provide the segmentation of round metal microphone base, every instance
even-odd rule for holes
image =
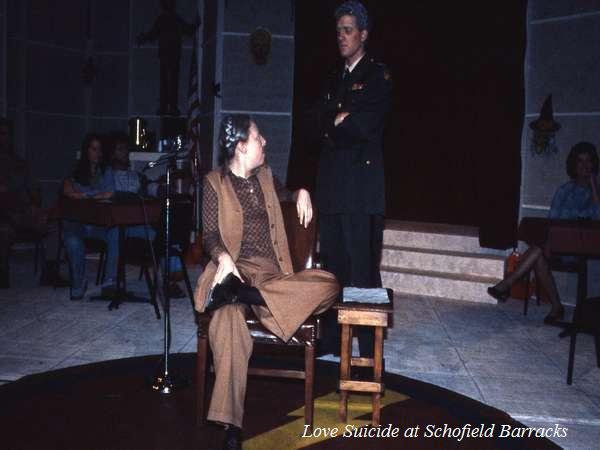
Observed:
[[[177,379],[172,378],[170,375],[162,374],[158,375],[152,380],[151,385],[152,390],[161,394],[168,395],[187,386],[187,382],[185,380]]]

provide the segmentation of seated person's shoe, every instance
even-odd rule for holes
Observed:
[[[117,291],[117,286],[114,280],[115,279],[107,279],[101,286],[101,296],[106,297],[112,297],[116,295]]]
[[[205,308],[205,312],[210,312],[228,304],[233,304],[238,300],[237,291],[242,282],[233,273],[229,273],[223,280],[212,289],[212,293],[208,303]]]
[[[81,288],[77,289],[71,288],[70,299],[73,301],[78,301],[83,299],[87,290],[87,280],[85,280]]]
[[[502,291],[496,288],[496,286],[492,286],[487,289],[488,294],[494,298],[498,301],[504,303],[508,298],[510,294],[509,291]]]
[[[552,325],[564,319],[565,310],[563,306],[561,306],[560,309],[555,312],[550,312],[544,319],[544,324]]]
[[[40,280],[40,286],[49,286],[58,288],[61,287],[66,287],[70,286],[70,282],[61,277],[56,263],[46,263],[41,275]]]
[[[230,425],[225,432],[225,438],[223,444],[223,450],[241,450],[242,448],[241,444],[242,442],[241,429],[232,425]]]
[[[171,282],[169,285],[169,298],[183,298],[187,296],[185,292],[180,288],[176,282]]]

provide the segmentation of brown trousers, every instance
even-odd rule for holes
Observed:
[[[282,274],[274,263],[262,258],[254,258],[250,260],[237,260],[236,266],[245,281],[259,290],[264,298],[268,307],[258,306],[251,307],[264,326],[284,341],[289,340],[305,320],[312,314],[318,314],[328,309],[335,300],[339,292],[339,286],[334,276],[328,272],[310,269],[293,274]],[[253,342],[246,324],[245,318],[248,306],[241,304],[223,306],[214,312],[209,327],[209,340],[213,356],[215,371],[215,381],[207,419],[242,427],[247,379],[248,361],[252,352]]]

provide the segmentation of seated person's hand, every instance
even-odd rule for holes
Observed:
[[[75,188],[71,180],[67,178],[67,179],[64,180],[63,185],[63,193],[67,198],[74,199],[81,199],[85,198],[85,194],[79,192],[75,190]]]
[[[97,194],[92,198],[100,200],[104,199],[108,199],[112,197],[114,193],[112,192],[105,192]]]
[[[85,194],[79,192],[73,191],[71,192],[65,192],[65,194],[68,198],[75,199],[77,200],[86,198]]]
[[[305,189],[299,189],[296,193],[296,205],[298,217],[301,225],[302,225],[306,228],[311,221],[313,216],[312,204],[309,192]]]
[[[219,262],[215,276],[213,280],[212,287],[213,287],[217,284],[221,283],[224,278],[230,273],[232,273],[236,276],[243,282],[242,278],[232,258],[227,252],[223,252],[219,257]]]

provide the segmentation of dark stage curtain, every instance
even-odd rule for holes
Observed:
[[[524,111],[524,56],[526,40],[526,0],[515,0],[508,2],[447,2],[416,0],[391,1],[365,1],[374,25],[368,44],[368,53],[391,68],[394,82],[394,106],[385,140],[387,218],[479,226],[481,244],[488,247],[507,248],[515,243],[518,214],[521,166],[520,150]],[[295,2],[296,36],[293,141],[287,182],[292,187],[305,186],[314,187],[319,150],[318,136],[307,126],[306,111],[319,95],[327,75],[338,63],[333,12],[340,0],[304,0]]]

